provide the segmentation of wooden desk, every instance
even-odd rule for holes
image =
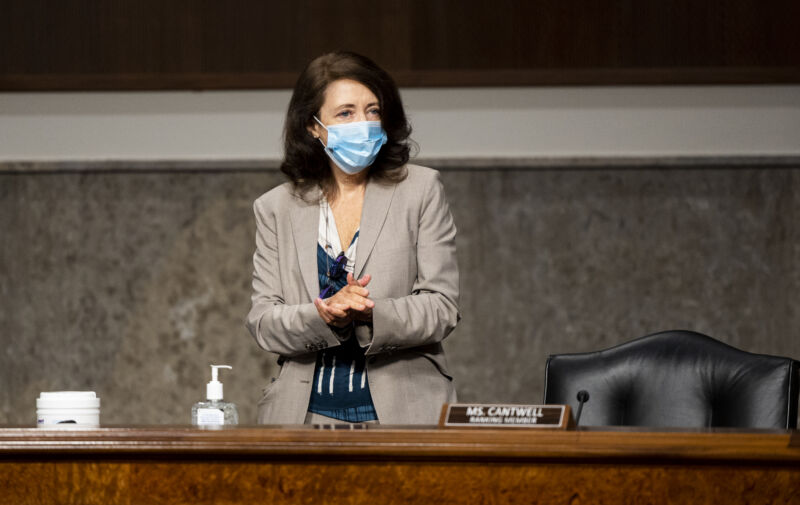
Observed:
[[[214,431],[177,427],[114,427],[88,431],[47,431],[34,428],[0,428],[0,503],[105,504],[244,504],[267,503],[384,504],[675,503],[800,503],[800,447],[789,442],[793,432],[676,431],[670,432],[633,431],[450,430],[381,427],[352,431],[315,430],[307,427],[244,427]]]

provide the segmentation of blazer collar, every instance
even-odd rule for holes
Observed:
[[[309,296],[309,301],[313,301],[319,295],[319,280],[317,270],[317,248],[319,228],[319,200],[321,196],[321,188],[315,187],[306,194],[305,199],[296,198],[297,205],[290,214],[295,249],[297,252],[299,265],[302,277]]]
[[[363,274],[364,267],[374,247],[386,219],[395,190],[397,184],[388,184],[369,181],[367,185],[362,211],[357,249],[354,275],[356,279],[360,278]]]
[[[319,225],[319,199],[322,193],[318,187],[308,192],[305,200],[297,199],[298,205],[290,214],[294,244],[297,252],[300,270],[310,301],[319,295],[319,283],[316,246],[318,241]],[[361,278],[365,265],[374,247],[386,219],[397,184],[386,184],[369,181],[366,188],[360,224],[354,277]]]

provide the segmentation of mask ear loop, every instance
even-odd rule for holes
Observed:
[[[315,116],[317,115],[313,115],[314,120],[327,131],[328,131],[328,128]],[[322,140],[321,137],[316,137],[317,141],[318,139],[323,146],[323,147],[327,149],[327,147]]]

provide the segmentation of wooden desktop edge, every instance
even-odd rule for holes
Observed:
[[[800,438],[796,431],[681,430],[677,431],[619,430],[546,430],[470,429],[426,427],[384,427],[356,431],[318,430],[295,426],[245,426],[220,430],[209,430],[179,426],[120,427],[85,430],[45,430],[34,428],[0,428],[0,458],[5,460],[26,455],[36,457],[59,455],[187,456],[203,454],[228,455],[234,457],[352,457],[385,459],[398,458],[429,459],[470,458],[475,460],[564,459],[600,460],[618,459],[626,460],[669,459],[685,461],[745,461],[800,465]]]

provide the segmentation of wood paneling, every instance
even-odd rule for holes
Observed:
[[[488,465],[478,465],[467,462],[327,462],[323,461],[289,462],[215,461],[209,457],[193,461],[133,461],[0,463],[0,483],[3,487],[5,502],[17,505],[50,503],[67,504],[193,504],[380,504],[427,505],[439,503],[472,505],[479,504],[566,504],[571,503],[644,504],[761,504],[794,503],[800,480],[797,468],[762,466],[739,467],[609,464],[553,464],[521,465],[501,462]]]
[[[487,429],[374,427],[364,430],[341,430],[315,429],[310,426],[260,427],[238,427],[219,430],[207,430],[188,427],[153,426],[149,427],[115,427],[92,430],[44,430],[36,428],[0,428],[0,456],[45,454],[136,454],[143,456],[158,454],[227,454],[263,457],[295,457],[324,456],[344,458],[354,456],[377,458],[471,458],[476,460],[549,458],[590,460],[611,458],[639,460],[653,457],[700,461],[753,461],[784,462],[800,466],[800,450],[789,446],[792,431],[774,430],[747,431],[727,429],[652,431],[641,429],[522,430],[514,429]]]
[[[351,431],[314,430],[308,427],[276,428],[243,428],[209,431],[186,428],[151,427],[64,432],[29,429],[0,429],[0,488],[7,503],[165,503],[353,503],[411,504],[448,503],[466,504],[545,503],[791,503],[800,487],[800,449],[789,447],[789,432],[678,431],[674,432],[602,431],[453,430],[385,428]]]
[[[800,83],[800,32],[795,28],[800,15],[800,2],[793,0],[673,0],[669,2],[644,2],[637,0],[493,0],[394,0],[390,2],[301,0],[268,2],[252,0],[108,0],[104,1],[0,0],[0,90],[113,89],[212,89],[292,87],[298,72],[315,56],[334,49],[351,49],[372,57],[395,75],[399,83],[407,86],[476,85],[696,83]]]

